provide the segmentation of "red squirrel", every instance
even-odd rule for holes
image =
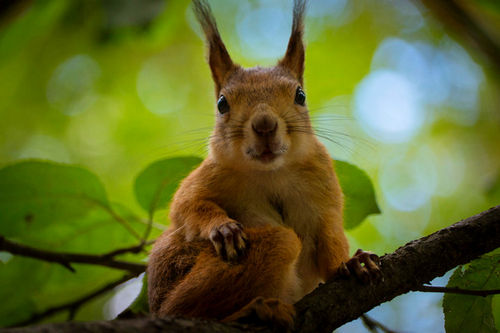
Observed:
[[[293,303],[336,274],[353,274],[365,281],[380,275],[376,254],[359,250],[349,258],[348,243],[343,228],[343,195],[328,152],[315,136],[310,122],[303,82],[305,48],[303,41],[305,0],[294,0],[292,31],[285,56],[272,68],[243,68],[233,62],[220,36],[211,9],[205,0],[193,0],[194,11],[206,36],[209,52],[208,60],[215,86],[216,104],[216,124],[211,138],[209,156],[181,183],[170,206],[170,227],[158,238],[152,250],[147,268],[150,309],[154,316],[175,315],[233,321],[249,318],[269,324],[289,328],[293,325],[294,310]]]

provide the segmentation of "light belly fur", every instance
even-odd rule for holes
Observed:
[[[297,301],[305,295],[315,289],[321,281],[317,266],[316,257],[316,233],[315,226],[319,225],[314,220],[318,218],[316,212],[312,208],[314,204],[303,199],[284,197],[283,206],[285,213],[285,220],[283,220],[278,212],[265,200],[266,196],[255,192],[247,190],[245,196],[239,198],[234,204],[233,218],[247,227],[272,226],[281,226],[293,229],[297,234],[302,243],[302,249],[296,264],[294,272],[290,272],[296,276],[289,278],[296,283],[291,283],[290,288],[294,289],[289,292],[293,295],[293,302]]]

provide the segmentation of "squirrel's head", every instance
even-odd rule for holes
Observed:
[[[303,84],[304,60],[305,50],[303,42],[303,25],[305,6],[305,0],[294,0],[292,31],[285,56],[274,67],[268,68],[257,67],[245,69],[233,62],[219,34],[216,23],[209,6],[204,0],[193,0],[196,15],[206,35],[209,51],[208,60],[215,85],[216,99],[216,126],[210,142],[211,154],[218,162],[241,169],[274,170],[299,159],[303,159],[316,141],[313,134],[306,105]]]

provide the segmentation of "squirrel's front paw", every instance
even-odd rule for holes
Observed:
[[[217,254],[228,260],[232,261],[237,259],[243,252],[246,246],[246,236],[244,232],[241,224],[237,222],[229,222],[213,228],[210,233],[209,238],[216,250]]]

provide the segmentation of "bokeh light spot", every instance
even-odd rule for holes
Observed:
[[[345,21],[343,18],[347,15],[345,12],[349,4],[347,0],[316,0],[310,2],[308,8],[308,15],[315,17],[328,17],[333,23],[337,23]]]
[[[182,57],[182,55],[176,55],[169,52],[151,58],[144,62],[138,76],[136,85],[139,98],[148,110],[158,115],[164,115],[182,110],[186,105],[190,89],[188,84],[179,84],[179,78],[176,73],[179,69],[179,65],[177,57]],[[182,53],[182,48],[178,48],[181,49],[176,53]]]
[[[47,135],[39,134],[34,134],[27,140],[23,146],[19,151],[16,157],[20,159],[44,159],[56,161],[66,163],[70,163],[71,159],[70,155],[66,147],[63,142],[53,137]]]
[[[439,67],[443,76],[450,87],[451,93],[450,97],[447,101],[448,106],[454,108],[457,112],[449,113],[449,117],[458,124],[463,125],[470,126],[476,123],[478,116],[478,111],[479,89],[484,77],[481,67],[475,63],[467,52],[458,44],[448,38],[444,38],[441,48],[442,50]]]
[[[397,38],[390,37],[384,40],[377,49],[372,59],[371,67],[373,71],[380,70],[392,70],[403,76],[414,85],[415,91],[422,105],[427,109],[435,109],[435,113],[428,117],[429,121],[442,117],[461,125],[472,125],[476,122],[478,115],[478,100],[479,88],[484,77],[481,69],[460,45],[445,37],[438,47],[420,41],[410,42]],[[445,111],[451,108],[453,112]]]
[[[11,253],[3,251],[0,251],[0,263],[5,264],[9,262],[12,259],[13,255]]]
[[[397,18],[398,22],[404,27],[402,30],[403,33],[410,33],[418,30],[424,26],[424,20],[422,15],[416,5],[411,1],[392,0],[390,1],[399,14]]]
[[[437,184],[437,180],[436,157],[428,146],[423,146],[414,153],[398,154],[386,162],[381,168],[381,172],[379,180],[383,195],[391,206],[401,211],[413,211],[428,203],[429,200],[436,190]]]
[[[414,86],[403,76],[397,72],[386,70],[379,70],[368,74],[356,88],[354,102],[354,113],[356,118],[360,123],[364,130],[371,136],[381,141],[388,142],[405,142],[412,138],[420,128],[424,119],[423,111]]]
[[[96,61],[87,55],[76,55],[59,65],[54,72],[48,83],[46,92],[48,101],[51,105],[67,115],[75,115],[89,109],[93,104],[97,98],[94,89],[95,83],[101,73],[100,68]]]
[[[286,15],[281,8],[271,7],[261,7],[261,8],[246,10],[240,13],[241,20],[237,20],[236,30],[243,49],[253,57],[258,59],[267,58],[276,58],[281,57],[285,53],[286,47],[290,32],[290,24],[289,15]]]

